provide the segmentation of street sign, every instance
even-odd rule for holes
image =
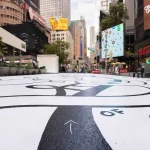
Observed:
[[[94,53],[95,53],[95,50],[91,48],[88,48],[88,50]]]

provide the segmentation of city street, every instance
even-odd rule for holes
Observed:
[[[0,150],[79,150],[150,150],[150,145],[150,79],[146,79],[118,76],[105,75],[87,74],[73,74],[50,74],[40,75],[22,76],[0,77]]]

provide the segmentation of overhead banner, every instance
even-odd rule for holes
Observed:
[[[144,30],[146,30],[150,29],[150,0],[144,0]]]
[[[68,30],[68,19],[66,18],[56,18],[52,17],[54,18],[50,18],[50,22],[51,30],[55,31],[59,30],[63,30],[64,31]]]

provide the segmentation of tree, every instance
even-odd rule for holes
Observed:
[[[59,63],[61,64],[65,63],[64,62],[68,57],[68,53],[65,51],[70,48],[68,47],[70,46],[68,42],[60,41],[56,41],[50,44],[47,44],[45,45],[43,50],[41,50],[41,53],[44,54],[57,54],[55,55],[59,56]]]
[[[100,25],[101,31],[105,30],[112,27],[125,22],[125,21],[129,19],[128,12],[126,5],[122,3],[118,3],[120,4],[114,4],[110,5],[109,13],[107,17],[106,18],[102,20]]]
[[[8,53],[4,50],[3,49],[3,48],[5,45],[6,44],[2,42],[2,37],[0,37],[0,58],[2,58],[2,62],[3,62],[3,58],[5,53]]]

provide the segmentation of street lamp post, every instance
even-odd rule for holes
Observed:
[[[105,42],[105,72],[107,75],[107,55],[108,51],[107,46],[108,41],[107,40],[107,32],[106,30],[105,39],[106,39]]]
[[[130,58],[132,54],[130,54],[129,57],[129,75],[130,77],[131,69],[131,62]]]

